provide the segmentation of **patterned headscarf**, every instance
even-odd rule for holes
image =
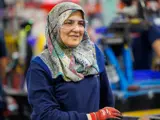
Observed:
[[[78,5],[74,3],[70,2],[64,2],[56,5],[49,13],[47,19],[46,32],[46,36],[48,49],[45,49],[40,55],[40,57],[48,67],[50,69],[52,76],[52,78],[56,78],[60,75],[62,76],[65,81],[74,81],[74,82],[82,80],[84,76],[97,74],[99,71],[96,59],[95,48],[94,44],[90,40],[86,31],[85,29],[85,31],[82,40],[78,46],[74,48],[65,48],[60,41],[59,32],[60,27],[67,18],[74,12],[78,10],[82,12],[83,14],[84,15],[84,12],[82,8]],[[84,17],[85,20],[85,16],[82,17]]]

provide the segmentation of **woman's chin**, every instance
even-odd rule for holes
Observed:
[[[74,43],[70,44],[69,43],[68,47],[73,48],[77,47],[79,44],[80,43],[76,43],[72,44]]]
[[[68,46],[69,47],[73,47],[73,48],[78,46],[80,43],[80,41],[78,40],[72,40],[72,42],[68,43],[67,47]]]

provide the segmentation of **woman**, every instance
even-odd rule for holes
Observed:
[[[48,15],[47,21],[46,34],[47,44],[48,48],[43,51],[39,56],[35,57],[32,61],[26,77],[27,81],[28,92],[28,96],[29,102],[33,110],[32,116],[32,120],[93,120],[104,120],[108,118],[121,118],[121,113],[117,110],[113,108],[113,98],[104,67],[104,59],[100,51],[90,40],[85,29],[86,25],[85,17],[84,12],[80,6],[76,4],[69,2],[64,2],[57,5],[52,9]]]

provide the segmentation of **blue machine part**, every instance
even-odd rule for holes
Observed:
[[[119,75],[120,81],[120,86],[121,90],[126,90],[128,86],[128,83],[126,78],[122,70],[121,69],[119,64],[114,54],[114,53],[110,47],[107,47],[104,51],[107,56],[108,56],[110,63],[114,66],[116,70],[118,75]]]
[[[129,45],[125,45],[123,51],[123,55],[125,70],[125,74],[129,84],[131,84],[133,81],[133,68],[131,55],[131,51],[129,47],[127,46]]]
[[[120,67],[120,66],[114,54],[114,53],[110,47],[107,47],[104,52],[105,52],[105,53],[109,59],[109,61],[115,68],[120,79],[120,88],[122,91],[126,91],[129,85],[133,85],[133,84],[135,85],[142,86],[142,87],[147,85],[151,86],[156,85],[154,86],[159,85],[160,85],[160,72],[158,72],[150,70],[141,70],[133,71],[132,66],[132,62],[130,49],[128,47],[124,47],[123,54],[125,65],[125,73],[127,74],[124,74],[124,73]],[[112,85],[114,89],[116,88],[115,85]]]
[[[114,33],[110,33],[108,32],[108,28],[106,27],[100,27],[96,29],[95,28],[95,32],[98,34],[101,34],[108,38],[112,38],[116,35]]]
[[[132,73],[134,74],[134,79],[137,80],[151,79],[154,79],[152,80],[156,79],[154,80],[159,79],[160,79],[160,72],[159,71],[147,70],[136,70]]]
[[[108,30],[107,27],[98,27],[100,28],[96,28],[95,31],[97,34],[101,34],[105,35],[106,34]]]
[[[160,85],[160,72],[159,71],[147,70],[135,70],[137,71],[133,71],[133,74],[134,84],[141,85]]]
[[[160,85],[160,72],[151,71],[151,70],[138,71],[133,71],[132,59],[131,56],[132,56],[131,53],[129,46],[126,44],[123,49],[123,56],[124,62],[125,72],[121,69],[118,61],[112,49],[108,46],[104,49],[104,54],[108,57],[109,61],[114,67],[115,68],[120,79],[119,84],[121,92],[122,91],[128,96],[137,95],[132,91],[131,93],[130,90],[127,94],[127,88],[131,85],[133,85],[142,86],[142,87],[147,85],[150,86],[156,85]],[[107,27],[102,27],[101,29],[99,28],[95,31],[98,33],[103,35],[108,38],[110,38],[114,37],[114,33],[109,33]],[[111,84],[113,90],[116,90],[116,86]],[[101,40],[100,38],[97,43],[98,44],[100,44]],[[145,92],[141,92],[143,93],[147,93]],[[141,94],[141,93],[140,91],[139,94]],[[145,77],[144,75],[145,73]]]

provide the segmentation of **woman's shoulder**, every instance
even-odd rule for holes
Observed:
[[[103,53],[99,47],[97,47],[99,46],[95,44],[95,47],[96,55],[99,55],[100,57],[104,57]]]
[[[98,66],[101,73],[104,69],[105,65],[105,58],[103,53],[97,45],[95,44],[96,57]]]
[[[33,70],[44,71],[42,72],[49,74],[47,75],[51,76],[51,73],[48,67],[47,66],[39,56],[37,56],[33,57],[33,59],[31,61],[30,65],[29,70]]]

